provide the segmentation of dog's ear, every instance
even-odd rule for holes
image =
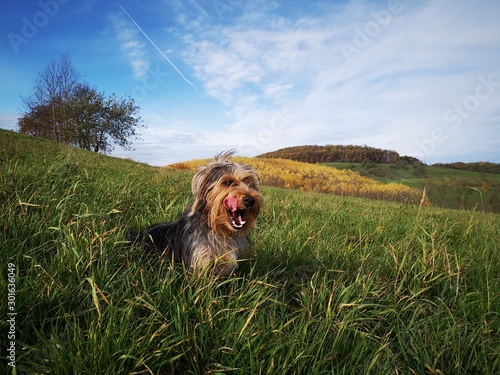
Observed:
[[[191,215],[200,210],[201,210],[204,205],[206,205],[206,196],[201,192],[205,192],[207,190],[206,181],[207,173],[207,169],[208,168],[204,167],[197,172],[193,178],[191,183],[193,198],[194,196],[194,202],[192,203],[190,213]]]
[[[213,172],[216,167],[214,163],[207,164],[209,165],[201,167],[198,171],[193,177],[191,184],[192,192],[194,199],[191,210],[191,214],[197,211],[203,206],[206,205],[206,195],[209,190],[210,185],[214,183],[210,177],[214,174]]]
[[[189,212],[188,216],[191,216],[198,212],[202,210],[201,207],[202,207],[204,203],[203,204],[202,200],[197,197],[196,196],[194,201],[189,208]]]
[[[194,195],[195,197],[202,188],[203,182],[203,171],[201,168],[193,177],[191,184],[193,197]]]

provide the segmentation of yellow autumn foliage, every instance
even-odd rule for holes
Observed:
[[[233,157],[234,162],[250,165],[256,169],[263,185],[313,192],[325,193],[344,196],[352,196],[372,199],[421,204],[429,204],[421,190],[396,183],[382,183],[349,170],[341,170],[325,166],[283,159]],[[206,164],[210,160],[204,159],[170,165],[166,168],[190,170],[195,171],[200,167]]]

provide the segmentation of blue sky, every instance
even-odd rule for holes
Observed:
[[[454,0],[327,1],[159,0],[151,1],[39,0],[1,1],[0,128],[14,129],[22,108],[20,96],[28,94],[38,73],[51,61],[67,52],[83,79],[107,95],[131,96],[141,108],[141,117],[149,127],[142,131],[142,140],[134,143],[134,151],[114,150],[113,155],[157,165],[212,156],[220,151],[235,148],[240,155],[251,156],[289,146],[309,144],[357,144],[389,149],[419,158],[427,163],[461,161],[500,161],[500,3],[496,0]]]

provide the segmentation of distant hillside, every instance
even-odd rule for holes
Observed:
[[[420,204],[428,204],[427,200],[420,189],[399,183],[382,183],[349,170],[341,170],[321,165],[280,159],[254,158],[234,157],[236,162],[252,165],[257,171],[263,185],[311,192],[317,192],[345,196],[352,196],[370,199]],[[206,164],[208,160],[194,160],[183,163],[179,163],[168,166],[168,170],[175,169],[196,171],[201,166]]]
[[[477,172],[486,173],[500,174],[500,164],[493,163],[489,162],[476,162],[470,163],[457,162],[453,163],[448,163],[444,164],[442,163],[432,164],[436,167],[441,167],[455,169],[460,170]]]
[[[398,182],[415,188],[426,189],[426,194],[433,206],[461,209],[478,209],[484,211],[500,213],[500,174],[488,173],[434,166],[359,163],[339,163],[323,163],[322,165],[338,169],[354,171],[383,183]]]
[[[278,158],[311,163],[326,163],[333,162],[356,163],[398,164],[405,164],[424,165],[421,161],[413,157],[405,156],[401,156],[395,151],[381,149],[365,146],[343,145],[328,145],[324,146],[310,145],[300,146],[284,148],[276,151],[263,154],[258,156],[262,158]]]

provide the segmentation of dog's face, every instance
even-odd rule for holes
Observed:
[[[229,152],[217,156],[215,161],[200,169],[192,179],[192,189],[195,200],[191,208],[191,216],[197,212],[207,215],[207,219],[212,231],[220,235],[231,236],[247,236],[255,225],[263,201],[263,197],[258,190],[259,179],[254,169],[249,166],[234,163],[231,158],[233,153]]]

